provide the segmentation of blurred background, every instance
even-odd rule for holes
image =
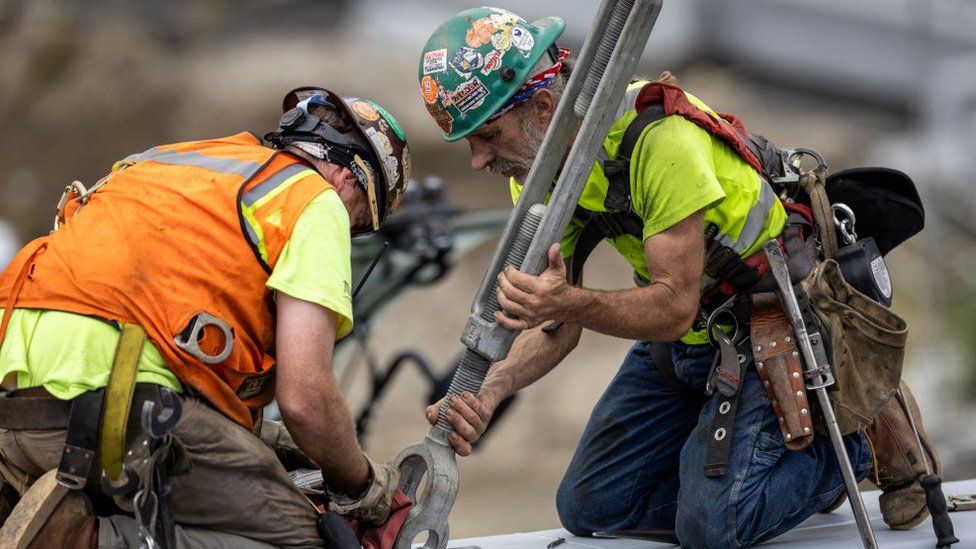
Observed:
[[[52,213],[65,185],[75,179],[91,185],[118,159],[161,143],[219,136],[250,130],[260,135],[275,128],[283,93],[298,85],[317,84],[378,101],[398,117],[410,140],[416,178],[440,177],[448,202],[461,210],[495,209],[477,229],[453,235],[448,215],[440,228],[442,277],[428,286],[405,282],[360,320],[357,338],[344,344],[339,371],[355,411],[363,410],[372,395],[370,367],[380,368],[406,347],[420,353],[436,375],[446,371],[462,345],[457,341],[494,246],[498,209],[510,207],[506,182],[470,170],[465,143],[446,144],[421,104],[416,77],[420,50],[432,30],[453,13],[480,4],[469,0],[227,0],[111,1],[5,0],[0,3],[0,265],[4,265],[21,244],[50,230]],[[824,153],[832,169],[878,164],[903,170],[914,178],[927,208],[926,230],[887,257],[896,289],[893,309],[910,321],[911,333],[905,375],[919,399],[928,432],[940,447],[947,480],[976,476],[976,313],[976,228],[973,224],[976,142],[976,3],[971,0],[667,0],[641,64],[647,76],[671,69],[681,85],[716,109],[739,114],[751,131],[764,134],[781,146],[808,146]],[[461,461],[461,492],[451,518],[453,537],[556,528],[554,493],[592,407],[626,353],[630,342],[586,332],[579,348],[553,373],[523,393],[472,457]],[[372,407],[364,442],[375,459],[389,460],[427,431],[422,412],[430,387],[425,377],[409,366],[395,375]],[[568,22],[561,44],[577,50],[599,5],[596,0],[495,1],[530,20],[558,14]],[[601,247],[587,266],[587,286],[608,289],[629,287],[631,271],[608,247]]]

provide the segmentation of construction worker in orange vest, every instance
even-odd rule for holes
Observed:
[[[304,87],[287,93],[279,128],[265,136],[268,146],[252,133],[159,146],[121,160],[92,190],[77,184],[65,192],[53,232],[25,246],[0,277],[0,379],[0,476],[2,482],[0,546],[134,547],[156,533],[131,516],[134,495],[111,490],[158,456],[147,453],[156,446],[139,427],[139,412],[151,402],[157,411],[177,394],[183,412],[169,435],[170,459],[184,464],[170,479],[176,545],[218,547],[323,546],[316,529],[317,512],[295,486],[265,439],[290,440],[321,469],[334,510],[368,525],[385,522],[399,474],[394,466],[372,462],[359,447],[351,414],[332,374],[333,344],[352,330],[350,236],[377,230],[399,203],[412,168],[406,138],[394,117],[370,100],[339,96],[321,87]],[[287,431],[260,418],[263,407],[276,399]],[[151,490],[141,473],[139,489]]]

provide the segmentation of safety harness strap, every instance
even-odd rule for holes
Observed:
[[[68,421],[67,434],[56,477],[59,484],[73,490],[80,490],[84,488],[89,478],[97,445],[97,429],[104,399],[104,389],[86,392],[72,400]]]
[[[630,190],[630,165],[631,157],[641,136],[648,125],[665,117],[664,107],[662,103],[655,103],[640,111],[626,129],[620,143],[616,158],[603,161],[603,169],[609,183],[604,205],[608,212],[615,212],[619,211],[632,212],[633,208]]]
[[[99,453],[101,467],[112,480],[118,478],[121,472],[125,453],[126,429],[132,402],[138,364],[146,339],[146,331],[139,324],[124,323],[121,327],[121,332],[114,359],[106,392],[107,396],[102,417]]]
[[[634,212],[630,186],[630,162],[637,143],[647,126],[672,114],[686,115],[697,114],[690,120],[698,125],[701,118],[711,116],[701,112],[687,112],[697,107],[674,107],[675,113],[669,113],[665,105],[667,98],[662,96],[655,101],[654,93],[649,93],[648,98],[638,99],[639,112],[625,130],[615,158],[604,160],[602,164],[604,173],[608,180],[608,188],[604,202],[605,212],[596,212],[577,207],[575,216],[583,221],[584,225],[573,254],[572,264],[573,280],[578,280],[588,256],[602,239],[630,235],[643,239],[643,220]],[[716,122],[718,128],[724,131],[717,135],[728,143],[752,166],[759,171],[766,180],[775,175],[781,163],[775,146],[764,137],[748,133],[736,118],[723,114],[722,123]],[[714,233],[706,236],[706,263],[705,274],[716,280],[727,280],[738,290],[745,289],[759,281],[759,274],[740,257],[734,246],[719,240],[732,241],[718,232],[717,226]],[[776,201],[775,192],[764,187],[762,195]],[[661,84],[651,83],[644,87],[652,91]],[[761,201],[763,209],[772,206]],[[742,242],[743,248],[752,242]],[[758,223],[757,229],[761,230],[762,224]],[[642,91],[640,98],[646,96]]]

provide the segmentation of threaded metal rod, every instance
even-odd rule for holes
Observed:
[[[574,105],[574,111],[577,116],[584,117],[601,81],[621,33],[634,5],[634,0],[618,0],[614,7],[605,31],[601,39]]]
[[[490,360],[469,348],[462,357],[448,390],[447,396],[457,395],[467,391],[477,396],[491,364]],[[502,266],[503,270],[509,266],[520,268],[545,211],[545,205],[535,203],[527,212],[519,227],[518,233],[507,253]],[[501,310],[497,297],[497,279],[492,282],[486,296],[486,302],[480,315],[484,320],[493,321],[495,312]],[[449,431],[454,431],[445,416],[450,405],[445,400],[439,411],[437,426]]]
[[[510,248],[501,267],[501,272],[511,266],[517,269],[521,267],[534,236],[541,222],[546,207],[540,204],[536,204],[529,209],[519,227],[519,231]],[[497,277],[492,283],[485,297],[486,302],[480,316],[485,320],[494,321],[494,313],[501,309],[497,299]]]

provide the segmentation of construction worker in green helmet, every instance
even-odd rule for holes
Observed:
[[[705,391],[719,351],[710,344],[699,316],[738,295],[765,242],[781,236],[792,216],[760,173],[733,117],[722,117],[665,73],[657,82],[634,80],[619,99],[612,124],[562,243],[549,249],[548,268],[537,277],[509,268],[499,275],[498,301],[510,317],[497,312],[496,322],[521,332],[506,359],[492,365],[480,393],[451,399],[452,444],[460,455],[469,455],[499,402],[547,374],[578,344],[582,328],[636,341],[592,413],[555,498],[563,526],[576,535],[615,530],[671,530],[682,545],[692,547],[747,547],[775,538],[812,515],[843,502],[846,485],[828,437],[802,431],[803,447],[780,429],[780,409],[774,409],[749,355],[732,424],[715,431],[713,421],[729,410],[720,392]],[[459,12],[436,29],[422,50],[418,73],[421,99],[447,141],[467,140],[472,168],[501,175],[517,200],[573,68],[571,53],[555,44],[565,25],[557,16],[530,22],[504,9],[484,7]],[[939,469],[939,459],[923,431],[919,449],[903,410],[891,399],[872,424],[844,436],[847,452],[858,480],[868,478],[882,489],[881,506],[886,524],[895,529],[911,528],[926,518],[921,452]],[[632,265],[637,288],[614,291],[595,290],[584,287],[581,276],[586,254],[604,239]],[[779,402],[781,409],[793,404],[800,415],[811,414],[804,404]],[[439,404],[427,409],[428,421],[435,423]],[[714,268],[714,257],[723,257],[722,268]]]

